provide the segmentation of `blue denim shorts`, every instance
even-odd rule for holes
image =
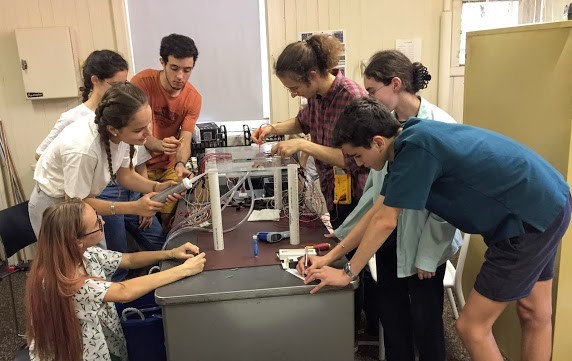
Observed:
[[[552,279],[554,275],[555,259],[560,242],[569,225],[572,208],[570,196],[563,210],[542,234],[531,227],[525,227],[527,233],[519,236],[495,242],[490,244],[485,254],[485,261],[477,277],[474,287],[477,292],[493,301],[506,302],[521,299],[529,296],[536,282]]]

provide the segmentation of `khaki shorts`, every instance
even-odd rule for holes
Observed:
[[[180,181],[173,167],[166,169],[147,169],[148,179],[159,182],[170,181]],[[169,214],[174,213],[175,209],[177,205],[177,202],[166,202],[160,212],[164,214]]]

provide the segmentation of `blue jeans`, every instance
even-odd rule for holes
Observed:
[[[104,231],[108,249],[124,253],[128,251],[127,242],[127,233],[128,231],[141,249],[146,251],[161,250],[167,238],[157,218],[153,217],[153,221],[150,227],[144,230],[139,229],[139,215],[110,215],[102,217],[105,222]],[[109,201],[123,202],[126,201],[135,201],[141,197],[140,193],[130,191],[121,186],[110,183],[97,198]],[[125,279],[127,274],[127,270],[118,269],[112,278],[113,281],[119,281]]]

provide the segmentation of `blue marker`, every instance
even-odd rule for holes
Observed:
[[[258,257],[258,237],[257,235],[253,235],[253,253],[254,257]]]

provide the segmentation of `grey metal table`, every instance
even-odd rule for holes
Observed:
[[[308,294],[313,285],[304,285],[301,280],[283,270],[280,265],[211,270],[157,289],[155,295],[157,303],[162,306],[167,354],[168,361],[226,361],[230,360],[245,361],[291,361],[295,360],[320,361],[344,361],[353,360],[354,324],[353,307],[355,282],[344,288],[325,287],[315,295]],[[178,236],[167,245],[168,249],[178,246],[184,241],[193,241],[193,234]],[[160,267],[164,270],[176,265],[176,261],[164,261]]]

